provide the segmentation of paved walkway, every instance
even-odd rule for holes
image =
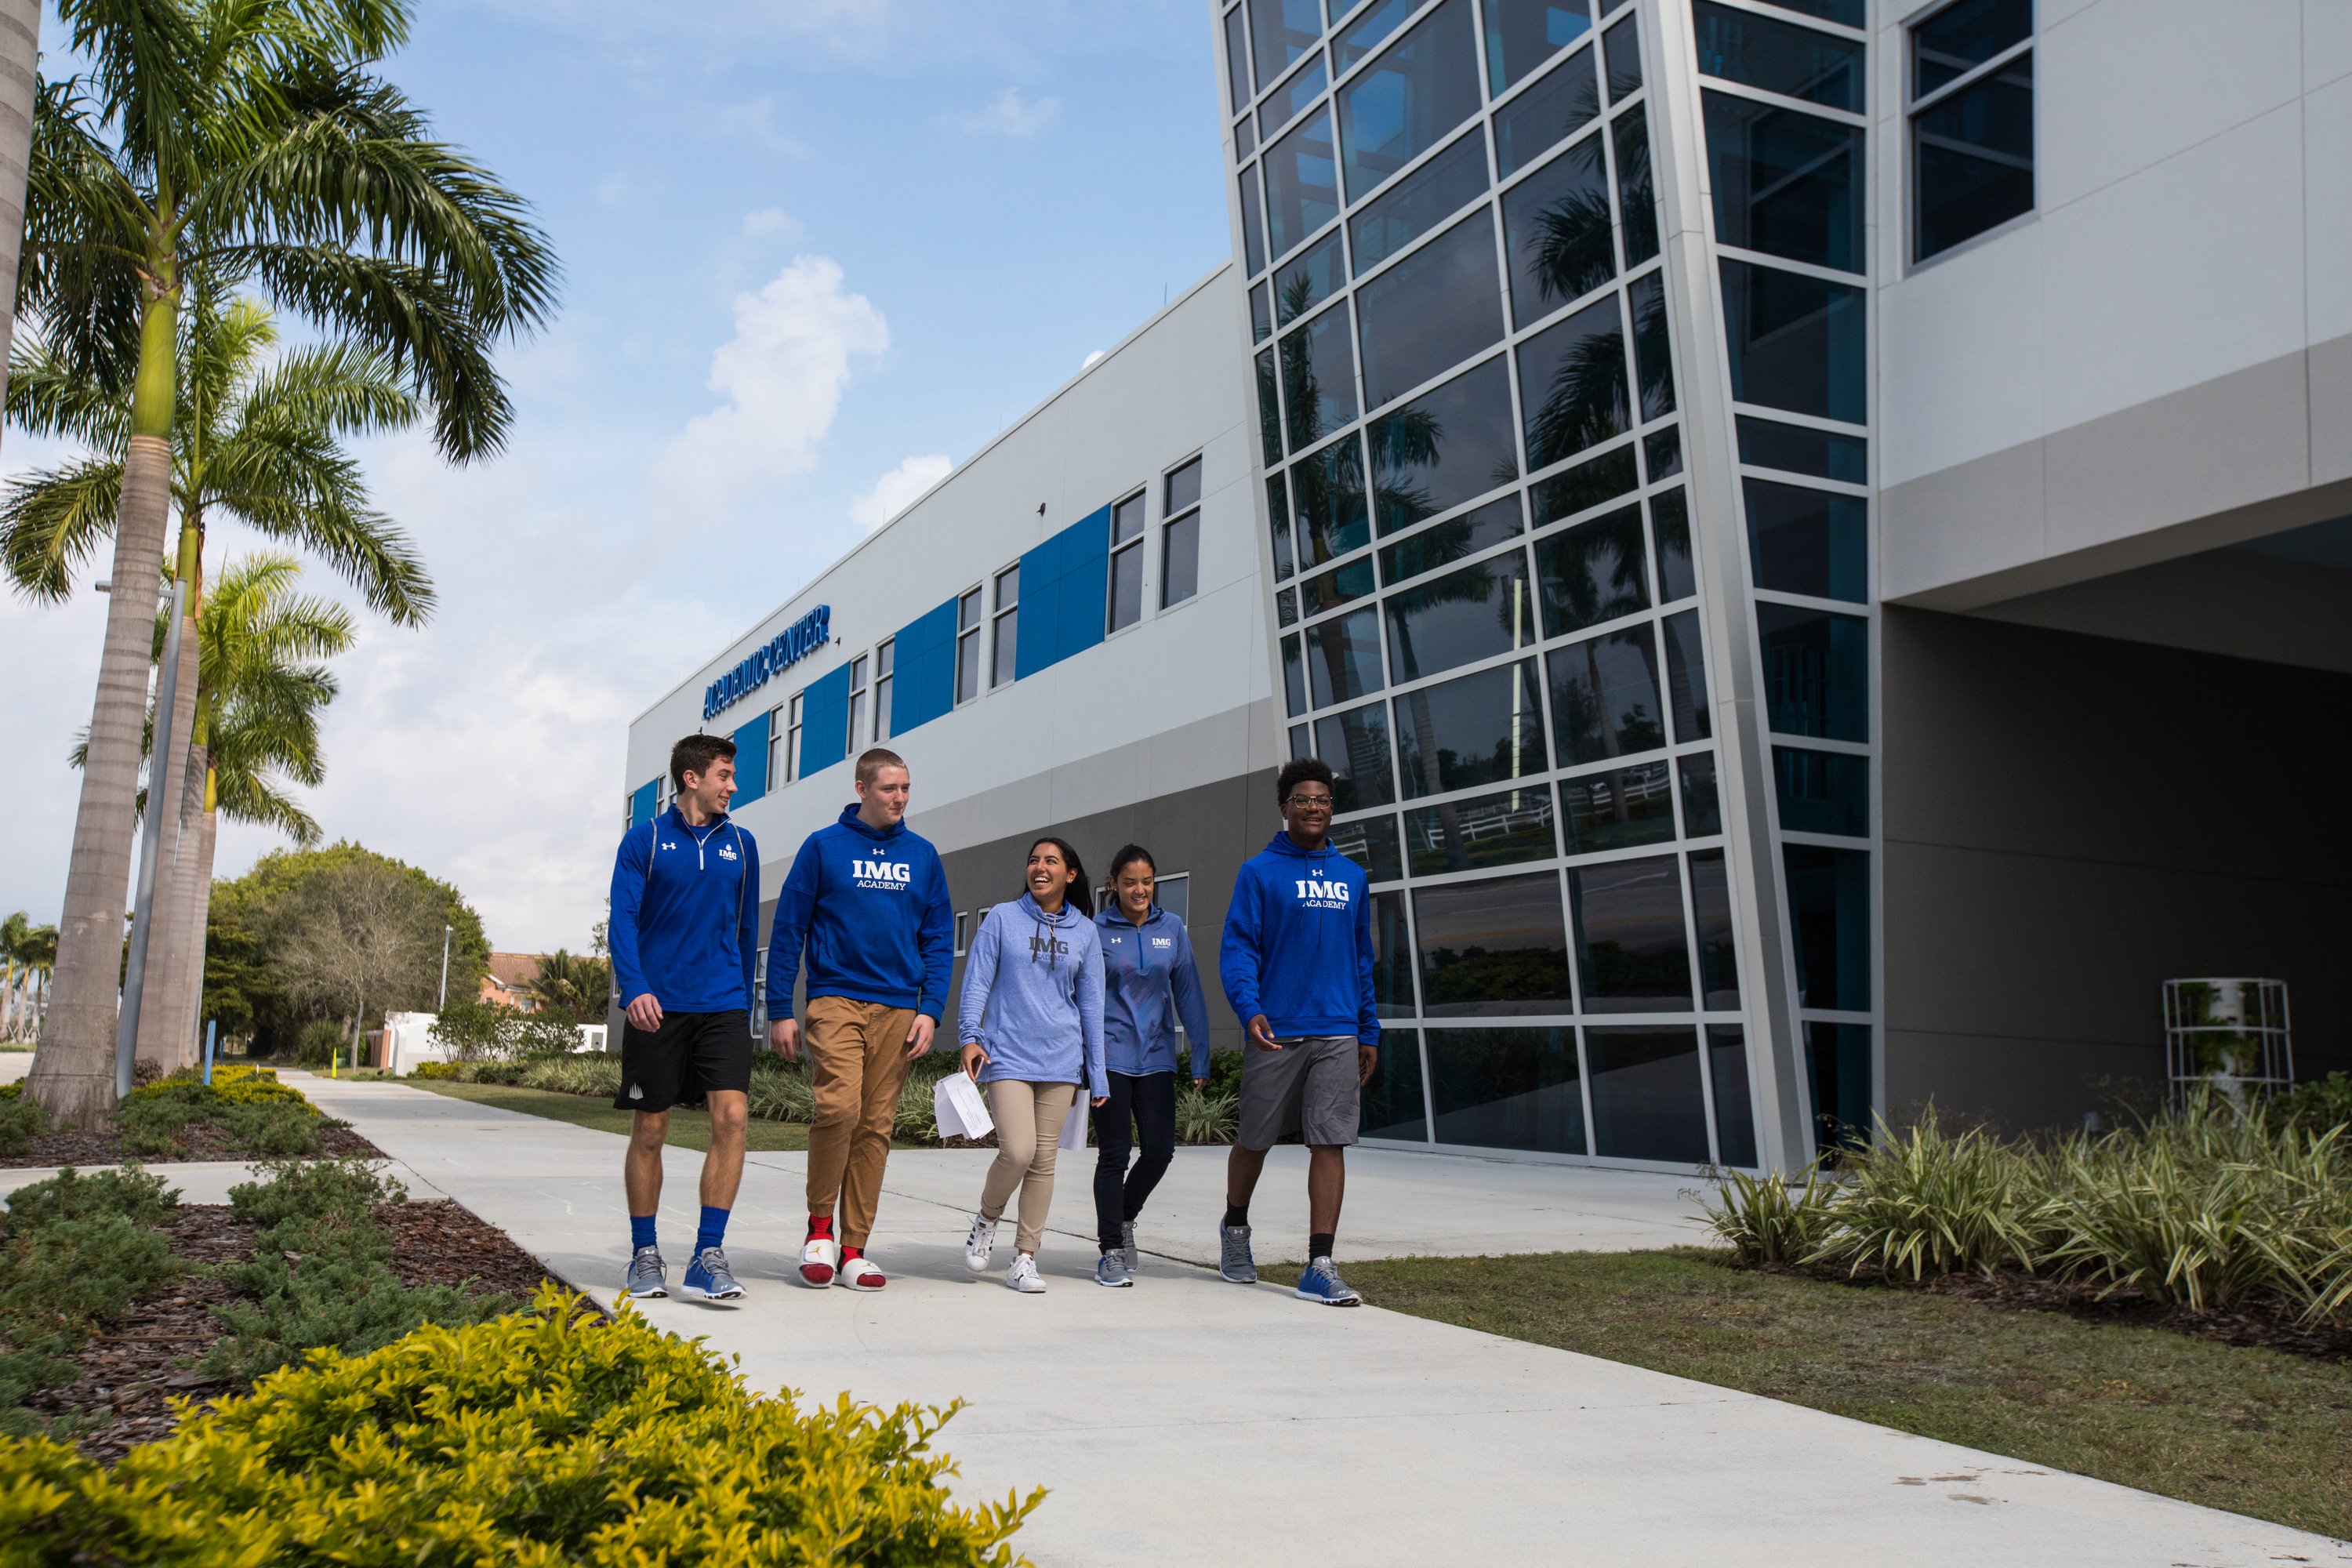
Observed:
[[[651,1320],[739,1356],[752,1384],[880,1403],[970,1401],[944,1435],[971,1499],[1047,1484],[1053,1494],[1017,1542],[1039,1564],[1213,1563],[1265,1552],[1362,1563],[1819,1563],[2171,1565],[2352,1563],[2352,1546],[1698,1383],[1370,1309],[1341,1313],[1301,1304],[1273,1286],[1236,1289],[1197,1267],[1213,1215],[1215,1152],[1186,1158],[1155,1203],[1141,1286],[1107,1292],[1086,1281],[1092,1247],[1059,1233],[1044,1248],[1048,1294],[1026,1299],[963,1273],[959,1248],[985,1157],[961,1151],[894,1153],[877,1248],[895,1283],[872,1296],[785,1284],[803,1226],[799,1155],[752,1155],[729,1248],[751,1294],[740,1310],[647,1302]],[[508,1231],[562,1276],[608,1301],[626,1249],[618,1188],[620,1138],[391,1084],[312,1081],[301,1086],[406,1166],[418,1194],[446,1194]],[[1361,1152],[1353,1160],[1344,1251],[1406,1253],[1649,1246],[1691,1237],[1676,1181],[1557,1167]],[[1298,1250],[1284,1210],[1303,1208],[1303,1160],[1277,1150],[1257,1203],[1267,1257]],[[674,1260],[691,1231],[698,1154],[673,1157],[662,1223]],[[1056,1206],[1066,1224],[1085,1214],[1084,1165],[1074,1159]]]

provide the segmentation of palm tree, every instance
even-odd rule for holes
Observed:
[[[548,1008],[568,1015],[577,1022],[592,1022],[604,1016],[610,984],[610,969],[605,961],[589,955],[574,955],[561,948],[541,959],[529,988]]]
[[[5,392],[5,363],[14,333],[17,263],[24,229],[24,208],[34,109],[37,94],[38,27],[41,13],[40,0],[0,0],[0,395]]]
[[[138,775],[151,626],[168,521],[180,309],[192,284],[226,296],[248,282],[335,340],[388,358],[433,409],[436,446],[453,462],[490,455],[503,445],[512,411],[491,359],[496,345],[543,322],[553,301],[556,262],[519,198],[456,149],[432,140],[424,115],[371,68],[407,36],[409,0],[58,0],[73,54],[89,63],[88,76],[43,85],[37,110],[19,302],[79,380],[131,400],[115,529],[111,601],[75,831],[55,999],[29,1089],[58,1118],[105,1115],[112,1106],[113,992]],[[177,570],[193,579],[198,542],[183,530]],[[160,776],[169,791],[183,771],[166,756]]]

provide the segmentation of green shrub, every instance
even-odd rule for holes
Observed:
[[[2333,1127],[2352,1125],[2352,1077],[2337,1070],[2324,1079],[2297,1085],[2291,1089],[2272,1098],[2267,1108],[2271,1116],[2282,1123],[2313,1132],[2323,1132]]]
[[[1835,1187],[1810,1171],[1801,1188],[1778,1173],[1754,1177],[1735,1169],[1719,1173],[1717,1195],[1720,1205],[1706,1204],[1704,1217],[1709,1231],[1731,1245],[1739,1261],[1748,1266],[1793,1264],[1811,1258],[1832,1237]]]
[[[750,1393],[719,1358],[626,1312],[614,1322],[574,1314],[550,1290],[530,1312],[455,1329],[426,1327],[364,1357],[320,1356],[187,1418],[169,1438],[132,1450],[110,1472],[48,1441],[0,1444],[0,1536],[17,1561],[323,1564],[331,1563],[719,1565],[858,1562],[877,1568],[1013,1563],[1009,1540],[1042,1498],[958,1507],[942,1481],[952,1463],[929,1447],[947,1412],[800,1404]]]
[[[10,1234],[37,1229],[63,1221],[114,1215],[142,1226],[157,1225],[177,1203],[179,1195],[162,1176],[147,1173],[134,1163],[121,1170],[85,1174],[68,1166],[56,1176],[19,1188],[7,1198],[7,1224]]]
[[[564,1056],[578,1052],[581,1037],[577,1025],[569,1017],[545,1012],[520,1016],[506,1022],[506,1033],[514,1054],[522,1058]]]
[[[1183,1144],[1231,1144],[1237,1131],[1238,1094],[1193,1089],[1188,1079],[1178,1087],[1175,1103],[1176,1139]]]
[[[227,1104],[218,1119],[225,1131],[240,1147],[271,1158],[313,1154],[319,1146],[320,1116],[307,1104],[289,1104],[280,1100]]]
[[[18,1156],[29,1152],[34,1141],[47,1131],[47,1115],[37,1102],[20,1094],[20,1084],[13,1082],[0,1088],[0,1156]]]
[[[905,1142],[937,1143],[940,1139],[934,1110],[934,1087],[943,1074],[933,1072],[922,1077],[910,1069],[900,1091],[894,1116],[893,1137]],[[929,1058],[919,1058],[919,1064]]]
[[[1931,1105],[1916,1123],[1897,1132],[1880,1121],[1869,1142],[1843,1155],[1845,1180],[1835,1201],[1836,1227],[1805,1260],[1843,1265],[1850,1274],[1867,1268],[1916,1281],[1929,1276],[2031,1264],[2035,1251],[2031,1214],[2040,1200],[2034,1161],[2028,1150],[2007,1145],[1980,1128],[1948,1134]]]
[[[68,1168],[58,1176],[20,1188],[11,1196],[5,1243],[0,1243],[0,1335],[9,1347],[0,1351],[0,1432],[24,1434],[47,1426],[21,1408],[26,1396],[39,1389],[72,1383],[80,1370],[64,1357],[80,1346],[95,1323],[116,1321],[128,1308],[179,1272],[163,1237],[152,1228],[176,1199],[161,1180],[133,1169],[86,1177]]]
[[[619,1057],[597,1053],[583,1053],[535,1059],[525,1064],[519,1079],[524,1086],[562,1092],[609,1099],[620,1092],[623,1068]]]
[[[239,1184],[228,1191],[232,1207],[237,1218],[265,1229],[291,1219],[309,1219],[337,1210],[364,1213],[377,1204],[404,1202],[407,1194],[400,1183],[383,1175],[365,1160],[353,1157],[329,1161],[267,1163],[257,1168],[260,1179]]]
[[[814,1106],[812,1080],[806,1070],[783,1067],[779,1070],[754,1071],[749,1092],[749,1114],[764,1120],[803,1124],[814,1121]]]
[[[342,1026],[331,1019],[313,1019],[303,1026],[298,1037],[296,1056],[299,1064],[307,1068],[325,1068],[335,1062],[348,1047],[348,1037]]]

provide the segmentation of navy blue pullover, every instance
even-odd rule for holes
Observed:
[[[675,805],[654,820],[628,830],[619,845],[612,883],[608,944],[623,1005],[649,992],[667,1013],[712,1013],[751,1008],[759,907],[759,861],[755,840],[723,814],[698,828],[688,826]]]
[[[1367,879],[1361,868],[1326,842],[1314,851],[1301,848],[1285,831],[1242,867],[1223,931],[1220,973],[1229,1003],[1245,1025],[1252,1016],[1264,1014],[1276,1037],[1353,1035],[1365,1046],[1377,1045],[1380,1030],[1374,997],[1374,964]]]
[[[1155,904],[1139,928],[1118,907],[1115,896],[1095,918],[1105,972],[1104,1037],[1108,1069],[1130,1077],[1175,1070],[1179,1065],[1175,1024],[1180,1017],[1191,1044],[1191,1077],[1205,1078],[1209,1072],[1210,1037],[1204,994],[1192,950],[1181,921]]]
[[[878,832],[864,824],[855,805],[845,807],[837,823],[810,835],[800,848],[780,892],[772,925],[767,978],[767,1011],[772,1021],[793,1016],[794,983],[806,948],[809,999],[830,996],[915,1010],[940,1021],[953,963],[953,910],[944,872],[934,847],[900,822]]]

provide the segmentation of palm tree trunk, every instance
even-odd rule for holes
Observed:
[[[40,0],[0,0],[0,396],[5,396],[7,354],[14,337],[16,286],[21,248],[33,112],[37,89],[38,31],[42,10]]]
[[[139,1019],[136,1055],[168,1073],[185,1063],[188,1043],[174,1033],[181,975],[187,960],[187,921],[192,911],[194,857],[188,845],[203,784],[193,740],[198,693],[199,643],[197,626],[201,605],[201,532],[192,522],[184,521],[179,543],[177,577],[186,584],[173,716],[166,745],[171,756],[155,758],[150,767],[151,800],[161,799],[157,914]]]
[[[198,1050],[206,940],[219,817],[207,756],[200,796],[201,808],[192,827],[194,872],[185,929],[190,934],[187,961],[180,968],[178,993],[169,1009],[176,1020],[177,1037],[190,1052]]]

